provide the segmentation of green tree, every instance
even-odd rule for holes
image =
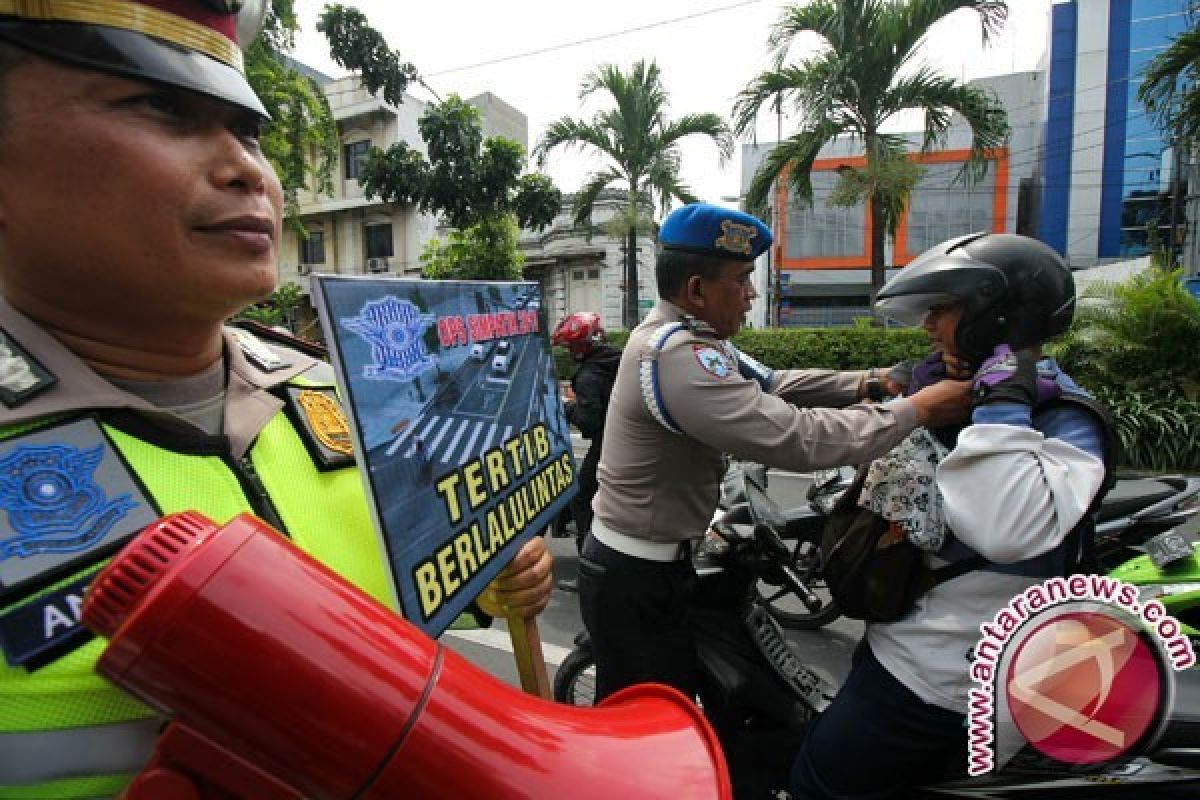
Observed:
[[[365,86],[372,95],[382,94],[385,101],[393,105],[402,105],[404,92],[409,84],[420,80],[415,66],[403,60],[399,53],[389,47],[384,37],[372,28],[363,14],[355,9],[349,9],[339,4],[325,6],[318,20],[317,31],[324,33],[330,45],[331,56],[338,65],[359,74]]]
[[[452,94],[443,101],[429,107],[417,123],[429,157],[402,142],[395,143],[385,151],[372,147],[361,168],[360,179],[365,195],[391,203],[415,206],[425,213],[439,214],[454,228],[447,243],[429,243],[422,255],[427,277],[488,278],[519,277],[522,260],[516,246],[516,225],[540,231],[552,222],[561,205],[561,193],[546,175],[522,174],[527,160],[520,144],[501,136],[484,139],[479,110]],[[327,36],[335,62],[358,73],[367,90],[393,104],[402,103],[404,90],[411,82],[421,82],[417,69],[394,52],[360,12],[334,4],[323,11],[317,28]]]
[[[430,107],[417,123],[428,152],[428,158],[404,142],[397,142],[384,151],[373,147],[365,161],[360,178],[365,194],[390,202],[416,205],[424,212],[442,214],[450,225],[461,230],[502,215],[514,214],[520,226],[540,230],[552,222],[561,204],[561,194],[546,175],[521,175],[525,160],[521,145],[504,137],[483,138],[480,111],[452,93],[445,101]]]
[[[262,138],[262,150],[277,172],[285,192],[286,217],[300,231],[296,216],[298,189],[305,188],[327,193],[332,187],[332,169],[337,155],[338,133],[325,95],[313,79],[298,72],[288,57],[294,46],[294,37],[298,27],[293,0],[272,0],[260,35],[245,53],[247,79],[273,120]]]
[[[799,115],[799,131],[772,149],[751,181],[745,203],[750,210],[763,215],[772,187],[786,172],[791,189],[805,201],[812,203],[811,167],[823,146],[840,136],[862,141],[868,167],[855,181],[863,187],[871,218],[871,267],[872,295],[884,284],[884,236],[894,236],[908,194],[903,183],[882,183],[889,171],[881,165],[905,158],[905,138],[881,132],[886,123],[899,112],[916,109],[924,112],[923,152],[943,146],[955,112],[963,117],[972,129],[971,156],[958,176],[966,182],[983,176],[987,170],[986,151],[1006,143],[1009,131],[1005,112],[994,95],[960,83],[917,61],[917,53],[929,30],[947,15],[964,8],[978,14],[985,44],[1007,18],[1007,4],[1001,0],[815,0],[786,8],[772,28],[767,43],[773,54],[773,68],[763,71],[739,93],[732,115],[737,134],[753,134],[759,110],[791,104]],[[811,31],[825,38],[825,48],[797,63],[787,63],[788,51],[798,36]]]
[[[512,214],[500,214],[485,219],[475,225],[450,231],[445,244],[436,239],[429,240],[420,256],[423,278],[444,280],[520,280],[524,257],[517,247],[518,227]]]
[[[1180,34],[1167,49],[1158,54],[1147,66],[1138,90],[1138,98],[1155,117],[1164,131],[1170,131],[1194,144],[1200,136],[1200,28],[1194,26]]]
[[[577,226],[590,226],[595,201],[602,190],[614,183],[623,183],[628,196],[626,222],[622,227],[626,239],[623,324],[630,329],[638,322],[637,230],[645,225],[638,212],[640,199],[649,197],[651,218],[656,207],[665,210],[675,198],[685,203],[698,199],[680,181],[680,140],[695,133],[713,139],[723,162],[733,154],[733,138],[724,120],[712,113],[690,114],[673,121],[666,119],[669,103],[657,64],[638,60],[627,73],[612,65],[602,65],[584,77],[579,94],[581,102],[598,92],[607,93],[615,106],[597,113],[590,121],[563,117],[551,124],[533,150],[540,165],[550,151],[560,146],[587,149],[604,156],[611,165],[591,176],[576,197],[574,221]]]
[[[1089,288],[1080,299],[1072,329],[1051,348],[1066,370],[1089,389],[1115,385],[1151,393],[1175,392],[1194,400],[1200,399],[1200,349],[1179,344],[1197,341],[1200,336],[1200,304],[1183,285],[1178,269],[1149,269],[1121,283],[1100,283]]]

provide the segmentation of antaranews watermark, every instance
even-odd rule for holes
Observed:
[[[1173,693],[1173,672],[1196,664],[1194,649],[1178,623],[1156,599],[1140,603],[1137,587],[1106,576],[1077,575],[1046,580],[1023,591],[980,627],[982,637],[973,652],[970,674],[976,685],[969,692],[968,723],[969,775],[982,775],[996,768],[997,714],[1002,708],[1025,740],[1044,755],[1070,765],[1104,764],[1128,753],[1159,730]]]

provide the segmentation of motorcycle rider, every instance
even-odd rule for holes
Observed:
[[[1088,513],[1108,483],[1111,437],[1103,414],[1052,359],[1041,357],[1040,344],[1068,329],[1074,313],[1075,291],[1069,268],[1049,246],[1023,235],[983,233],[957,238],[936,246],[908,265],[880,291],[875,305],[885,316],[926,328],[936,352],[949,359],[978,365],[973,382],[974,407],[969,425],[919,442],[914,437],[873,465],[867,479],[884,506],[890,497],[912,512],[899,522],[932,567],[981,555],[987,564],[936,586],[921,597],[907,615],[893,623],[868,625],[843,688],[807,735],[792,769],[791,793],[794,798],[879,798],[896,796],[951,769],[965,769],[969,653],[980,637],[980,625],[1025,588],[1074,565]],[[913,495],[923,469],[936,480],[936,490]],[[938,379],[938,369],[915,370],[917,382]],[[947,454],[937,442],[946,439]]]
[[[149,708],[100,678],[92,668],[105,643],[90,636],[78,621],[79,599],[98,568],[125,539],[160,515],[193,508],[221,522],[244,510],[265,516],[299,547],[385,604],[392,593],[351,449],[327,434],[344,429],[329,367],[291,348],[276,347],[223,325],[228,315],[269,295],[275,286],[283,200],[280,184],[258,145],[267,113],[243,76],[240,44],[248,44],[265,11],[265,3],[216,0],[38,1],[0,4],[0,458],[5,512],[0,520],[0,798],[60,800],[116,796],[148,758],[162,724]],[[524,616],[544,609],[551,590],[551,562],[540,536],[528,542],[487,594]]]
[[[662,224],[656,270],[660,300],[624,348],[609,409],[599,467],[591,535],[585,541],[579,568],[580,606],[595,651],[598,700],[625,686],[646,681],[665,683],[694,696],[696,679],[694,640],[687,614],[696,576],[688,557],[691,541],[703,536],[716,507],[725,454],[795,471],[859,462],[887,451],[918,425],[963,420],[968,407],[968,382],[944,381],[911,396],[881,405],[859,402],[884,393],[876,371],[771,370],[744,356],[728,340],[740,328],[756,294],[753,285],[754,260],[769,247],[773,236],[760,220],[743,212],[698,202],[674,210]]]
[[[591,526],[592,514],[591,503],[598,487],[596,473],[603,439],[605,418],[621,354],[619,350],[605,343],[605,333],[599,313],[591,312],[575,312],[564,317],[552,333],[552,345],[565,347],[578,366],[571,379],[565,410],[567,418],[591,444],[578,473],[579,490],[571,502],[570,509],[576,524],[576,544],[581,550],[583,540]],[[560,582],[559,587],[574,590],[574,586]]]

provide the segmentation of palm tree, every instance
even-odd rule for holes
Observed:
[[[1009,130],[1005,112],[992,94],[961,84],[916,60],[917,52],[931,27],[956,10],[968,9],[978,13],[985,44],[1008,17],[1004,0],[814,0],[788,7],[773,26],[767,42],[773,54],[773,68],[761,73],[738,94],[733,113],[735,131],[740,135],[753,132],[758,113],[765,105],[774,111],[791,103],[800,116],[800,130],[772,149],[753,178],[745,200],[747,209],[763,215],[772,185],[786,172],[793,192],[812,203],[811,167],[822,147],[839,136],[862,141],[868,166],[852,175],[862,190],[870,211],[872,299],[885,280],[884,236],[894,236],[908,194],[906,185],[890,186],[879,179],[889,173],[888,165],[906,157],[904,137],[880,132],[889,119],[904,110],[924,111],[923,152],[944,144],[954,113],[960,114],[972,128],[971,155],[959,176],[965,180],[981,178],[987,169],[986,151],[1006,143]],[[797,36],[812,31],[824,37],[827,46],[800,63],[786,63],[787,51]]]
[[[732,155],[734,142],[725,120],[713,113],[690,114],[673,121],[667,119],[668,97],[662,83],[660,71],[654,62],[637,61],[626,74],[614,65],[603,65],[590,72],[582,82],[579,96],[582,102],[598,91],[607,92],[616,106],[596,113],[590,121],[563,117],[549,125],[533,151],[540,164],[544,164],[549,151],[560,146],[575,146],[604,155],[610,166],[591,175],[576,197],[574,224],[589,227],[594,204],[601,191],[613,183],[624,183],[628,196],[627,214],[620,225],[626,238],[623,324],[630,329],[638,323],[637,233],[639,225],[639,198],[649,198],[651,218],[656,207],[666,209],[675,198],[687,204],[697,199],[680,180],[679,140],[694,133],[711,137],[724,161]]]
[[[1147,65],[1137,97],[1158,120],[1163,129],[1193,142],[1200,138],[1200,88],[1196,85],[1200,76],[1200,27],[1192,27],[1178,36],[1167,49],[1160,53]]]

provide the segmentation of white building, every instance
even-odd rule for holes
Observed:
[[[355,75],[335,80],[320,75],[319,82],[329,102],[339,133],[339,156],[333,173],[333,191],[330,195],[301,190],[298,199],[300,221],[308,235],[306,240],[286,226],[280,252],[280,282],[294,281],[307,292],[311,272],[343,274],[387,274],[419,278],[421,265],[418,259],[427,241],[438,236],[437,217],[365,196],[358,179],[360,165],[372,146],[383,150],[400,141],[427,156],[427,151],[418,129],[418,121],[429,105],[406,94],[398,107],[370,94]],[[480,109],[484,136],[508,136],[525,147],[529,132],[526,116],[493,94],[485,93],[466,101]]]
[[[605,329],[621,329],[624,292],[625,239],[611,225],[612,220],[620,215],[627,200],[626,191],[604,189],[595,202],[591,227],[583,230],[573,227],[574,195],[564,195],[562,209],[551,225],[540,233],[522,232],[519,245],[526,257],[525,276],[541,283],[549,322],[552,326],[566,314],[578,311],[595,311],[601,315]],[[638,236],[639,310],[643,318],[658,299],[654,273],[655,248],[653,235],[647,231]]]

